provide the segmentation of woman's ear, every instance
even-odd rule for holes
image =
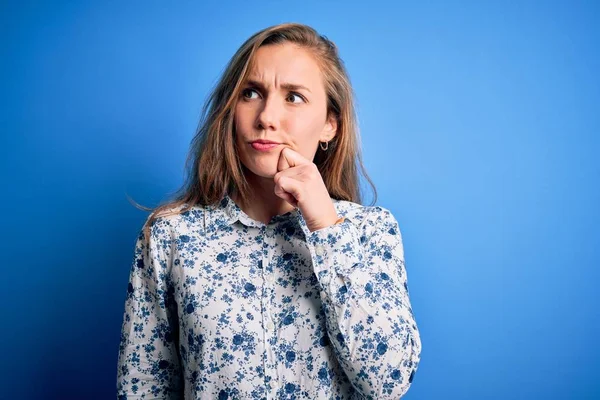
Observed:
[[[337,118],[334,114],[330,114],[322,132],[320,139],[320,141],[329,141],[333,139],[337,133]]]

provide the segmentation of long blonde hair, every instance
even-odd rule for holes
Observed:
[[[187,176],[184,184],[171,199],[153,209],[134,203],[136,207],[151,212],[143,228],[147,239],[152,222],[160,216],[178,214],[186,211],[195,205],[214,205],[226,194],[237,193],[243,205],[247,203],[250,193],[250,187],[244,175],[244,170],[235,148],[234,111],[237,100],[258,48],[263,46],[290,42],[310,51],[319,64],[324,80],[327,97],[327,115],[337,117],[337,133],[324,152],[319,146],[313,162],[317,165],[331,198],[363,204],[359,182],[358,169],[368,181],[374,193],[373,205],[377,198],[377,191],[363,164],[360,149],[359,131],[355,111],[353,90],[347,72],[334,43],[309,26],[297,23],[284,23],[261,30],[246,40],[230,60],[223,74],[208,98],[202,110],[202,115],[196,134],[192,140],[190,149],[185,165]]]

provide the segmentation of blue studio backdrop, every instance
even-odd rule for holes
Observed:
[[[266,26],[289,21],[307,23],[337,43],[356,91],[365,165],[378,190],[378,204],[393,211],[403,234],[409,289],[423,345],[422,360],[406,399],[600,399],[599,225],[600,221],[600,107],[600,8],[595,1],[498,2],[444,1],[414,2],[156,2],[10,2],[0,4],[0,106],[2,196],[1,327],[0,399],[107,399],[115,397],[116,365],[123,310],[135,239],[147,215],[127,202],[127,194],[144,205],[155,206],[181,185],[188,146],[197,126],[203,102],[231,56],[246,38]]]

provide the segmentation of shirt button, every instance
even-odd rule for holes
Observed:
[[[317,255],[322,256],[324,254],[324,250],[323,246],[319,244],[320,245],[316,245],[315,251]]]
[[[320,296],[323,301],[327,298],[327,294],[326,293],[322,291],[320,294]]]
[[[267,326],[269,330],[273,330],[274,329],[274,325],[272,321],[270,319],[267,323]]]

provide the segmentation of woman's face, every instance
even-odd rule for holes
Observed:
[[[319,66],[308,51],[289,43],[259,47],[255,55],[254,64],[243,86],[235,107],[234,118],[237,135],[236,140],[237,151],[243,165],[253,173],[261,177],[271,178],[276,174],[279,156],[283,147],[289,147],[312,161],[320,141],[329,141],[334,137],[337,126],[334,118],[327,119],[327,98]],[[279,144],[269,149],[257,149],[251,143],[261,139],[275,142]]]

